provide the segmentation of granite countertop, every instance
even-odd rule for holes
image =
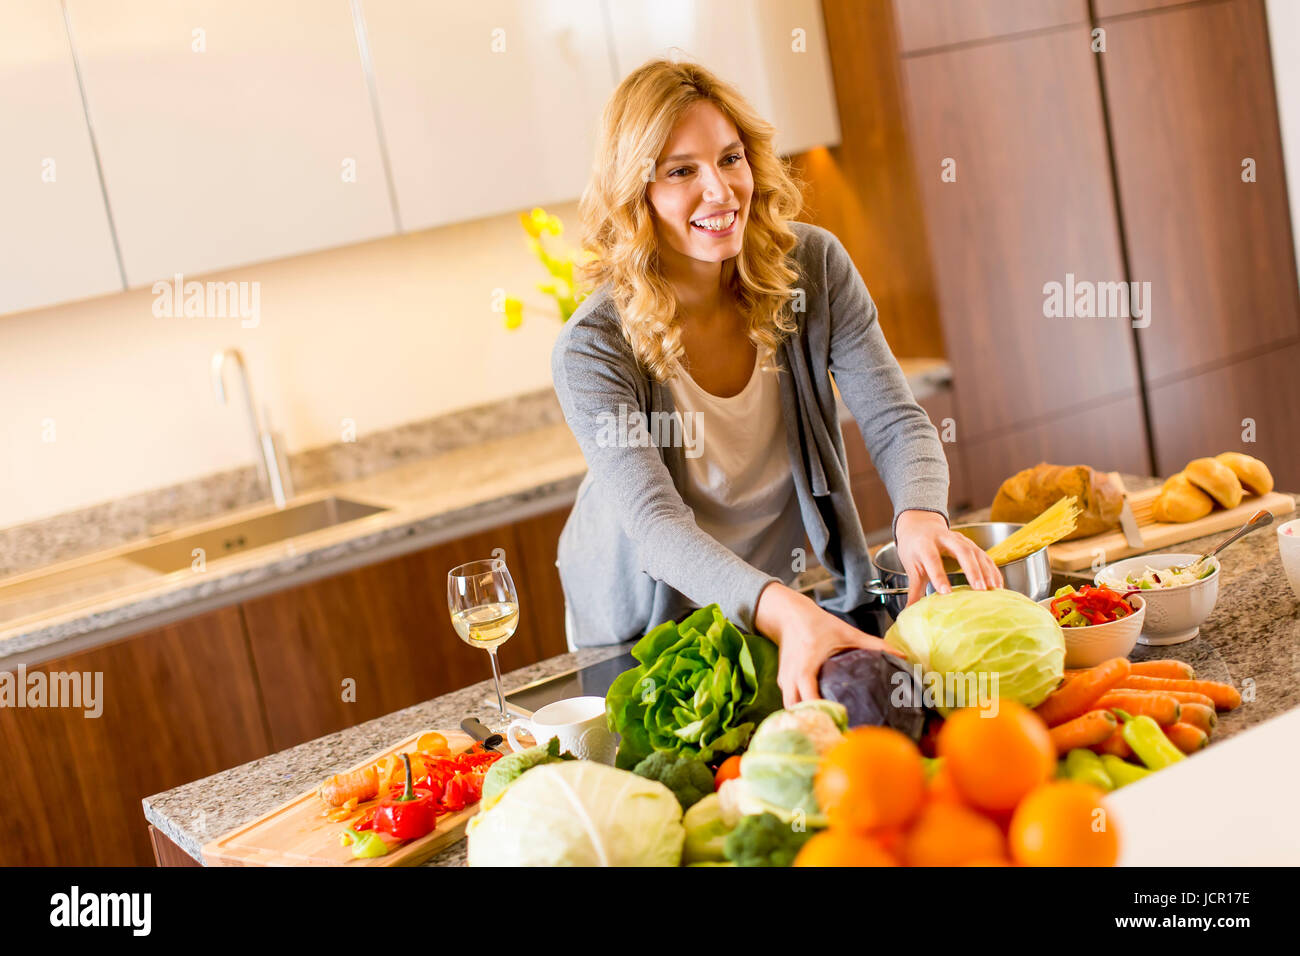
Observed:
[[[1242,539],[1221,555],[1220,598],[1197,639],[1168,647],[1138,646],[1132,654],[1134,661],[1170,657],[1189,661],[1205,679],[1228,681],[1243,691],[1244,705],[1221,716],[1210,747],[1240,731],[1300,706],[1300,602],[1287,583],[1273,527]],[[481,703],[491,689],[491,682],[482,683],[145,799],[145,817],[197,860],[202,845],[310,789],[329,774],[352,765],[416,731],[438,727],[457,727],[464,716],[492,717]],[[510,688],[619,655],[629,644],[583,650],[544,661],[506,676],[504,683]],[[427,865],[463,865],[465,844],[461,841],[432,859]],[[1217,534],[1179,545],[1191,552],[1202,550],[1224,536]],[[1150,480],[1127,479],[1134,491]],[[973,512],[962,520],[980,520],[981,512]]]
[[[316,787],[325,777],[355,765],[416,732],[432,729],[457,729],[464,718],[474,715],[489,725],[495,723],[495,709],[483,705],[494,692],[491,679],[150,797],[143,799],[145,817],[187,853],[201,860],[201,846]],[[552,658],[502,676],[506,690],[622,655],[633,645],[628,643],[581,650]],[[462,839],[424,864],[438,866],[464,865],[466,843]]]
[[[206,568],[163,574],[123,558],[140,540],[33,571],[38,578],[57,570],[58,579],[34,581],[15,599],[0,594],[0,666],[31,665],[237,601],[380,560],[571,503],[586,472],[584,457],[566,424],[559,422],[471,444],[352,480],[323,485],[293,499],[295,504],[335,495],[387,509],[377,514],[209,562]],[[937,359],[903,359],[899,363],[919,400],[951,384],[948,363]],[[485,406],[461,424],[462,430],[483,429],[498,435],[511,430],[508,422],[531,414],[508,399],[497,406]],[[184,527],[147,543],[151,544],[274,511],[268,502]],[[0,580],[5,587],[24,580],[22,575]],[[841,418],[853,420],[845,407]]]

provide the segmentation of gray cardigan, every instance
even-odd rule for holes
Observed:
[[[682,439],[663,425],[675,411],[670,391],[642,370],[622,333],[617,307],[604,286],[591,294],[564,326],[552,352],[552,379],[566,419],[589,466],[559,541],[558,565],[577,647],[634,640],[662,621],[678,619],[692,607],[718,603],[727,617],[749,632],[760,590],[775,578],[753,567],[699,528],[680,494],[686,470]],[[781,399],[794,482],[805,529],[817,559],[835,576],[835,594],[821,603],[830,610],[850,611],[869,599],[863,588],[872,575],[863,529],[852,498],[835,397],[828,370],[860,428],[868,450],[890,496],[896,518],[903,510],[920,509],[947,515],[948,468],[935,428],[916,401],[879,328],[876,309],[863,281],[837,237],[820,227],[794,222],[798,242],[790,257],[805,295],[805,311],[794,313],[800,329],[779,349]],[[638,411],[651,426],[637,429]]]

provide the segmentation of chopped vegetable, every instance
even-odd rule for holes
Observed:
[[[639,776],[661,782],[671,790],[685,812],[707,795],[714,792],[714,778],[707,764],[699,760],[668,751],[656,751],[638,763],[632,771]]]
[[[1185,754],[1172,744],[1156,722],[1148,716],[1140,715],[1135,717],[1121,709],[1116,709],[1116,713],[1123,722],[1123,733],[1125,741],[1130,745],[1137,756],[1148,769],[1159,770],[1179,761],[1186,759]]]
[[[793,826],[771,813],[745,816],[724,840],[724,857],[738,866],[755,867],[789,867],[801,848],[812,836],[812,832],[795,830]]]
[[[1217,565],[1210,561],[1198,574],[1195,567],[1179,570],[1146,566],[1139,572],[1130,572],[1120,583],[1127,587],[1143,590],[1163,589],[1188,585],[1209,577],[1217,571]]]
[[[1135,613],[1133,608],[1127,603],[1126,596],[1105,586],[1085,586],[1077,591],[1072,586],[1066,585],[1058,590],[1050,605],[1053,615],[1061,627],[1083,627],[1113,622]]]
[[[398,840],[403,841],[418,839],[433,831],[436,825],[437,813],[434,794],[427,789],[414,789],[409,754],[402,753],[406,774],[405,785],[402,795],[396,798],[382,800],[376,810],[374,818],[374,828],[376,832],[388,833]]]

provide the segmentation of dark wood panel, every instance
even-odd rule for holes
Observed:
[[[841,144],[791,156],[792,165],[804,184],[805,212],[802,219],[830,230],[840,239],[864,278],[877,307],[881,329],[898,357],[943,357],[945,353],[919,189],[911,159],[902,98],[900,68],[894,47],[893,9],[889,0],[823,0],[822,6],[841,129]]]
[[[1152,324],[1138,333],[1149,384],[1155,386],[1210,364],[1300,335],[1300,304],[1268,41],[1262,4],[1256,0],[1227,0],[1114,22],[1108,26],[1108,52],[1101,58],[1107,85],[1118,180],[1133,280],[1152,283]],[[1255,159],[1257,182],[1244,184],[1241,177],[1243,157]],[[1300,380],[1293,376],[1279,386],[1300,389]]]
[[[1020,33],[1087,21],[1088,17],[1087,0],[895,0],[900,49],[905,52]]]
[[[1097,77],[1086,26],[905,60],[905,71],[917,166],[924,196],[948,357],[961,401],[956,419],[963,440],[982,438],[1090,403],[1128,398],[1137,394],[1137,371],[1129,319],[1045,317],[1047,282],[1066,284],[1070,275],[1092,283],[1124,280]],[[956,180],[941,181],[942,162],[955,159]]]
[[[147,828],[153,849],[156,865],[160,867],[198,867],[203,865],[182,849],[165,834],[151,824]]]
[[[1294,343],[1266,354],[1183,379],[1149,391],[1160,474],[1167,475],[1182,469],[1190,459],[1226,451],[1240,451],[1259,458],[1269,465],[1279,490],[1295,492],[1300,486],[1300,391],[1296,386],[1300,376],[1300,344]],[[1253,420],[1255,442],[1243,441],[1244,419]]]
[[[1124,15],[1141,12],[1150,12],[1178,5],[1186,4],[1190,0],[1093,0],[1094,11],[1098,19]]]
[[[559,538],[572,506],[561,508],[521,522],[515,528],[520,560],[518,572],[512,572],[521,599],[521,621],[517,634],[500,650],[503,669],[513,669],[567,652],[564,622],[565,605],[562,587],[556,562]]]
[[[1085,464],[1102,470],[1141,474],[1149,473],[1146,448],[1142,437],[1140,403],[1136,396],[1106,403],[994,437],[964,442],[964,456],[974,508],[989,507],[1001,483],[1016,472],[1044,461],[1062,465]]]
[[[487,653],[463,643],[452,628],[447,602],[446,575],[457,564],[488,557],[499,547],[509,556],[518,552],[513,526],[505,526],[245,603],[243,608],[255,663],[262,686],[273,746],[277,750],[362,722],[491,677]],[[352,680],[355,700],[344,700],[344,680]]]
[[[231,607],[43,665],[31,671],[102,674],[102,715],[88,719],[81,708],[0,709],[0,751],[4,756],[4,782],[0,784],[0,865],[150,865],[155,859],[140,800],[145,797],[265,755],[270,749],[238,608]]]

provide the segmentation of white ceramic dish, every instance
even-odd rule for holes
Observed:
[[[1140,592],[1147,605],[1145,620],[1137,643],[1149,645],[1166,645],[1182,643],[1197,637],[1200,625],[1209,617],[1216,604],[1222,570],[1217,557],[1208,560],[1216,570],[1208,577],[1189,584],[1168,588],[1153,588]],[[1197,559],[1199,554],[1165,553],[1142,555],[1116,562],[1103,568],[1095,577],[1095,583],[1121,590],[1129,589],[1122,581],[1130,573],[1139,573],[1146,567],[1161,569],[1187,564]]]
[[[1116,657],[1127,657],[1136,645],[1143,627],[1146,611],[1146,603],[1140,594],[1129,597],[1129,603],[1136,611],[1126,617],[1105,624],[1062,628],[1065,639],[1065,667],[1073,669],[1091,667]],[[1048,598],[1038,602],[1050,611],[1053,598]]]
[[[1300,519],[1294,519],[1280,525],[1276,530],[1281,560],[1288,580],[1296,596],[1300,599]]]

